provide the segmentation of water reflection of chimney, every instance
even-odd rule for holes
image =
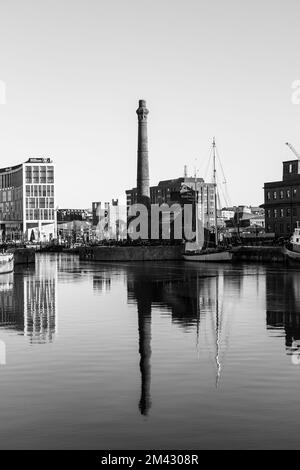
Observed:
[[[140,369],[141,373],[141,398],[139,403],[139,407],[141,414],[147,416],[149,410],[151,406],[150,384],[151,384],[151,311],[151,302],[139,300],[138,303],[138,314],[139,336]]]
[[[138,318],[139,344],[140,363],[141,383],[141,395],[139,405],[139,407],[141,414],[146,416],[151,406],[151,396],[150,392],[151,378],[151,307],[151,293],[147,292],[147,283],[136,283],[135,288],[135,293],[137,302]]]

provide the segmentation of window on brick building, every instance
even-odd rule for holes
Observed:
[[[273,193],[273,199],[275,199],[276,201],[277,197],[277,193],[275,190]]]
[[[280,190],[279,196],[280,194],[280,199],[283,199],[284,197],[284,191],[282,190]]]

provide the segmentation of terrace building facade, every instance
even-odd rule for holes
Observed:
[[[265,229],[267,233],[274,233],[278,237],[287,237],[291,236],[298,220],[300,220],[300,164],[299,160],[292,160],[283,162],[283,174],[282,181],[268,182],[264,184],[264,203],[261,207],[265,209]]]

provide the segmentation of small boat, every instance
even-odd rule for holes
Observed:
[[[14,254],[12,253],[0,253],[0,274],[4,274],[12,272],[14,269]]]
[[[216,148],[215,139],[214,137],[212,146],[213,150],[213,171],[214,193],[214,217],[215,225],[214,229],[215,237],[215,247],[211,248],[203,248],[190,251],[187,250],[187,243],[186,246],[186,250],[183,256],[184,261],[207,262],[229,262],[233,259],[233,254],[231,250],[223,247],[219,244],[218,230],[217,211],[217,190],[216,167]],[[198,209],[196,209],[196,246],[200,245],[199,244]],[[195,177],[195,207],[198,208],[198,194],[196,188],[196,175]],[[203,202],[201,208],[203,209]]]
[[[283,248],[283,252],[287,259],[295,261],[300,262],[300,228],[299,221],[297,221],[297,227],[296,227],[292,236],[289,243]]]

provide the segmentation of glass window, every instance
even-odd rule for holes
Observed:
[[[280,199],[283,199],[284,197],[284,191],[282,190],[280,190]]]
[[[47,166],[47,183],[53,183],[54,181],[54,167],[52,166]]]
[[[273,193],[273,199],[275,199],[276,201],[277,197],[277,193],[275,190]]]
[[[34,166],[33,169],[32,176],[33,174],[33,183],[37,184],[38,182],[39,184],[39,168],[38,166]]]
[[[286,194],[287,198],[290,198],[290,191],[291,190],[287,189]]]
[[[291,215],[291,210],[292,209],[288,208],[286,210],[286,215],[289,216]]]
[[[31,184],[32,182],[32,168],[28,166],[26,166],[25,171],[25,175],[26,183]]]
[[[40,183],[46,183],[46,167],[44,166],[40,166]]]

